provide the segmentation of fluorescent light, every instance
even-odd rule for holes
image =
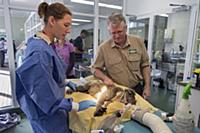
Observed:
[[[109,8],[122,10],[122,7],[120,6],[115,5],[111,5],[103,3],[99,3],[100,8],[101,7],[105,7]]]
[[[72,21],[83,22],[91,22],[91,20],[81,19],[72,19]]]
[[[80,0],[71,0],[71,2],[83,4],[90,5],[94,5],[94,2],[90,1]]]
[[[109,8],[122,10],[122,7],[120,6],[107,4],[103,3],[99,3],[100,8],[101,7],[104,7]],[[71,2],[83,4],[90,5],[94,5],[94,2],[90,1],[82,0],[71,0]]]
[[[72,23],[72,25],[77,26],[81,24],[78,23]]]
[[[159,14],[159,16],[168,17],[168,15],[166,14]]]

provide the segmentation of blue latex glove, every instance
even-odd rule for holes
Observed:
[[[72,109],[72,105],[73,99],[71,98],[64,98],[60,103],[58,107],[66,110],[67,111],[71,111]]]
[[[66,86],[70,87],[70,89],[73,89],[71,90],[76,91],[77,85],[74,83],[70,81],[68,82],[67,82]]]
[[[92,100],[85,100],[80,102],[79,103],[79,107],[78,111],[81,111],[93,106],[96,106],[96,102]]]

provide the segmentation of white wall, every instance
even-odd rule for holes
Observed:
[[[167,13],[172,7],[169,6],[170,3],[185,4],[191,4],[196,2],[198,0],[127,0],[126,7],[127,7],[126,12],[127,10],[127,14],[139,16],[147,15],[153,13],[159,14],[162,13]]]
[[[24,25],[26,18],[24,17],[11,17],[12,30],[13,36],[14,41],[15,39],[16,45],[18,45],[23,41],[25,40],[25,34],[23,29],[23,31],[19,30],[22,28],[24,29]]]
[[[101,20],[99,24],[100,26],[100,42],[103,41],[107,40],[110,36],[110,33],[108,32],[107,25],[107,20],[105,19],[103,20]]]
[[[2,30],[6,31],[5,30],[4,17],[0,16],[0,30]],[[4,35],[6,33],[2,31],[0,33],[0,35]]]
[[[24,40],[25,34],[24,36],[24,31],[20,31],[21,28],[24,28],[24,23],[26,19],[25,17],[11,17],[12,31],[13,35],[13,39],[14,39],[16,44],[18,45]],[[0,16],[0,29],[5,29],[4,19],[3,16]]]
[[[184,50],[185,52],[188,38],[188,32],[185,31],[189,31],[189,27],[190,13],[192,12],[188,11],[186,12],[181,12],[170,14],[169,15],[168,20],[167,29],[173,29],[175,30],[174,39],[172,45],[169,45],[165,46],[166,51],[169,51],[173,48],[175,51],[179,51],[179,47],[177,47],[181,44],[183,47],[184,45]]]

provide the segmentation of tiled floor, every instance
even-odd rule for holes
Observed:
[[[152,87],[151,96],[149,99],[150,103],[156,107],[166,112],[173,113],[174,113],[175,109],[175,106],[176,96],[173,92],[168,90],[164,88],[160,88]]]
[[[167,91],[167,89],[156,88],[152,88],[152,93],[150,98],[149,99],[150,102],[155,106],[159,108],[164,111],[172,113],[174,112],[175,99],[175,95],[171,93],[169,92],[171,91]],[[3,132],[4,133],[32,133],[31,128],[27,120],[23,116],[21,123],[15,127],[14,127]]]
[[[26,116],[22,116],[22,120],[21,120],[20,124],[19,124],[16,126],[6,130],[1,133],[32,133],[31,127],[28,121],[25,117]]]

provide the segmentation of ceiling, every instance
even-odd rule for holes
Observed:
[[[93,14],[94,10],[94,6],[90,5],[81,4],[77,3],[71,2],[71,0],[64,0],[64,3],[65,5],[69,5],[69,7],[72,11],[76,12],[87,13]],[[108,14],[109,13],[118,11],[117,12],[121,11],[119,10],[109,8],[101,7],[99,9],[100,15],[107,16]],[[122,6],[122,4],[123,0],[99,0],[99,3],[102,3],[114,5]],[[93,0],[86,0],[89,1],[95,1]]]
[[[10,0],[10,4],[12,8],[13,7],[11,11],[11,16],[24,17],[28,17],[31,11],[32,10],[36,11],[38,6],[38,4],[43,0]],[[84,19],[91,20],[91,24],[92,23],[94,18],[93,19],[94,11],[94,6],[92,5],[88,5],[71,2],[71,0],[63,0],[64,4],[71,10],[73,14],[73,18],[80,19]],[[123,11],[118,9],[114,9],[103,7],[99,7],[99,15],[105,17],[109,15],[113,12],[120,12]],[[100,3],[110,4],[113,5],[122,6],[123,2],[123,0],[99,0]],[[82,22],[77,22],[81,25],[86,24],[88,23]],[[0,14],[2,14],[3,16],[2,10],[0,10]],[[93,0],[86,0],[89,1],[95,1]],[[28,11],[24,9],[29,9],[29,11]],[[0,4],[1,2],[3,0],[0,0]],[[56,0],[58,1],[60,0]]]

